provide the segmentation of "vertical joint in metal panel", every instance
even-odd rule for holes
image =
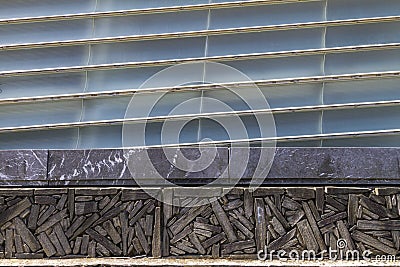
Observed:
[[[325,87],[325,83],[323,80],[321,88],[320,100],[320,104],[323,105],[325,104],[324,99]],[[325,72],[326,58],[326,53],[323,53],[322,58],[321,71],[323,76],[327,75],[326,74]],[[324,50],[326,47],[326,41],[327,27],[326,25],[323,29],[322,43],[321,45]],[[328,0],[325,0],[323,11],[323,21],[327,22],[327,16]],[[323,126],[324,110],[321,110],[319,130],[320,130],[321,136],[323,133]],[[322,147],[323,145],[323,140],[321,137],[319,146]]]

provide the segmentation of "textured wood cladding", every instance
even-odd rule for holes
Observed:
[[[400,246],[400,192],[399,188],[311,187],[268,188],[263,187],[254,191],[237,187],[216,201],[215,196],[227,189],[222,188],[210,190],[209,194],[201,195],[192,194],[197,189],[174,190],[170,188],[158,190],[169,203],[197,204],[197,206],[181,207],[174,205],[162,204],[139,189],[119,188],[19,189],[11,189],[0,191],[0,256],[4,258],[40,258],[140,256],[167,257],[188,257],[205,256],[217,258],[234,257],[254,258],[260,249],[296,251],[300,254],[305,250],[314,250],[317,254],[328,249],[337,249],[337,240],[345,240],[347,250],[370,251],[375,255],[398,255]]]

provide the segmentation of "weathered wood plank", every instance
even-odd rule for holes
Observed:
[[[67,255],[72,253],[72,248],[71,250],[70,244],[68,241],[67,237],[66,237],[62,228],[60,224],[61,223],[56,223],[54,227],[54,231],[57,236],[59,241],[60,241],[61,245],[63,248],[63,249]]]
[[[271,242],[268,246],[269,250],[275,250],[280,249],[295,236],[296,232],[296,229],[293,229],[291,230],[283,236]]]
[[[325,218],[319,221],[317,224],[320,227],[326,226],[327,225],[338,221],[339,220],[347,218],[347,213],[345,212],[342,212],[335,214],[331,216]]]
[[[285,229],[289,229],[290,227],[289,223],[287,221],[281,213],[276,207],[274,203],[267,197],[265,198],[264,198],[266,203],[267,203],[272,212],[280,222],[283,226]]]
[[[232,219],[231,221],[234,226],[246,236],[251,239],[254,237],[254,234],[242,224],[237,220],[236,219]]]
[[[101,235],[97,232],[91,229],[87,229],[86,232],[89,235],[95,240],[109,250],[113,255],[114,256],[120,256],[122,253],[121,249],[118,247],[105,237]]]
[[[299,232],[302,237],[308,251],[309,250],[318,251],[319,246],[315,238],[312,230],[307,220],[305,219],[296,224]]]
[[[285,190],[282,188],[276,188],[273,187],[269,188],[257,188],[257,189],[253,191],[253,197],[262,197],[276,195],[280,195],[284,194]]]
[[[152,241],[152,256],[156,258],[160,258],[162,256],[161,239],[161,208],[156,206],[154,216],[154,221]]]
[[[321,251],[326,249],[325,243],[323,238],[318,227],[314,217],[311,210],[309,206],[306,202],[303,202],[302,205],[307,219],[312,230],[314,236],[316,240]]]
[[[179,241],[188,235],[193,231],[191,225],[187,225],[182,231],[174,235],[172,239],[170,241],[171,244],[175,243]]]
[[[342,239],[343,238],[347,243],[347,248],[351,250],[354,250],[355,248],[355,244],[354,244],[350,234],[347,228],[342,220],[341,220],[337,222],[337,228]]]
[[[76,202],[75,205],[75,214],[79,216],[80,215],[84,215],[89,214],[94,212],[98,212],[98,208],[97,203],[96,201],[86,201],[84,202]]]
[[[384,221],[374,220],[358,220],[357,223],[357,229],[362,230],[385,230],[389,231],[394,230],[399,230],[400,228],[400,220],[388,220]]]
[[[192,231],[189,235],[190,242],[192,243],[200,254],[206,254],[206,252],[204,248],[200,242],[200,241],[197,237],[197,235],[193,232]]]
[[[254,209],[256,225],[255,234],[256,239],[257,251],[262,250],[263,250],[266,244],[267,221],[266,218],[264,202],[262,198],[255,198],[255,202]]]
[[[57,203],[57,201],[54,197],[50,196],[35,196],[34,199],[35,204],[46,205],[54,205],[54,207]]]
[[[73,189],[68,189],[68,205],[67,203],[68,209],[70,216],[71,222],[74,219],[75,215],[75,190]]]
[[[144,234],[143,230],[140,225],[139,223],[136,223],[134,227],[135,227],[136,236],[137,236],[140,242],[140,243],[146,254],[149,254],[150,252],[150,247]]]
[[[58,239],[56,235],[53,230],[53,232],[49,235],[49,238],[51,242],[55,248],[57,252],[56,253],[57,256],[65,256],[66,254],[61,245],[61,244]]]
[[[358,199],[357,195],[353,194],[349,194],[347,210],[348,214],[348,222],[350,227],[353,227],[351,226],[355,225],[357,218],[358,200]]]
[[[81,234],[91,227],[100,217],[97,213],[94,213],[83,222],[77,229],[72,236],[72,238],[70,239],[74,239]]]
[[[129,227],[128,226],[128,212],[125,211],[125,212],[120,213],[121,230],[122,252],[123,251],[123,256],[127,256],[128,252],[128,249],[130,241],[128,242]]]
[[[63,209],[65,210],[60,211],[57,213],[48,218],[49,219],[36,229],[35,233],[37,234],[41,232],[45,231],[51,227],[55,224],[59,222],[64,218],[68,216],[67,211],[67,209]]]
[[[6,229],[6,232],[5,237],[6,235],[5,242],[5,258],[12,258],[13,256],[13,250],[14,238],[14,234],[12,229]]]
[[[221,233],[216,235],[208,239],[201,243],[202,246],[205,250],[214,244],[223,240],[227,237],[226,236],[224,232]]]
[[[249,248],[255,247],[256,245],[254,240],[244,240],[242,241],[238,241],[233,243],[227,244],[223,244],[221,247],[221,253],[222,255],[226,255],[234,252],[237,251]]]
[[[233,229],[232,225],[231,225],[227,216],[225,212],[218,201],[214,201],[210,203],[212,204],[211,205],[214,213],[218,221],[225,233],[229,242],[234,242],[238,239]]]
[[[13,219],[13,222],[15,226],[17,231],[21,237],[23,241],[27,244],[32,252],[36,252],[37,251],[41,248],[39,243],[36,238],[31,232],[20,218],[17,217]]]
[[[355,230],[352,234],[351,236],[357,241],[361,242],[379,250],[390,255],[397,255],[398,251],[397,250],[386,245],[381,242],[377,239],[361,232],[357,230]]]
[[[175,222],[170,228],[173,234],[177,234],[182,230],[190,223],[208,207],[206,206],[200,206],[196,207],[191,207],[187,213],[186,213]]]
[[[41,232],[37,237],[38,237],[39,242],[41,245],[47,257],[50,257],[56,254],[57,252],[53,245],[49,239],[49,238],[45,232]]]
[[[9,207],[2,212],[0,214],[0,227],[4,225],[7,222],[11,220],[20,214],[26,209],[28,208],[32,205],[28,197],[25,198],[14,205],[10,207]]]
[[[315,198],[315,190],[310,188],[287,188],[286,191],[288,196],[297,199],[301,199],[306,200]]]
[[[325,195],[324,188],[320,187],[317,187],[316,190],[316,206],[318,211],[322,212],[324,208]]]
[[[209,224],[197,222],[194,222],[194,228],[202,229],[205,230],[210,231],[216,233],[220,233],[222,230],[223,229],[219,226],[217,226]]]
[[[333,194],[331,195],[342,194],[346,195],[349,194],[359,194],[368,193],[372,191],[370,188],[366,188],[348,187],[332,187],[330,186],[325,189],[327,194]]]
[[[244,214],[246,218],[250,218],[253,214],[253,199],[252,192],[249,192],[251,191],[247,189],[245,190],[244,191],[243,199],[244,201]]]
[[[115,244],[119,244],[121,242],[121,238],[118,232],[115,228],[111,221],[110,220],[103,222],[103,227],[107,232],[110,237],[114,243]]]
[[[385,207],[376,203],[368,198],[364,196],[360,196],[359,204],[377,214],[378,215],[383,218],[387,217],[391,218],[395,218],[399,217],[399,216],[390,210],[389,210]]]

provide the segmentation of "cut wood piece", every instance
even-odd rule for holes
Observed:
[[[142,190],[132,189],[123,189],[122,192],[121,197],[121,201],[126,202],[124,201],[129,201],[144,200],[149,199],[150,197],[147,193]]]
[[[4,225],[7,222],[11,220],[16,217],[32,205],[28,197],[25,198],[14,205],[9,207],[0,213],[0,227]]]
[[[175,243],[179,241],[191,233],[192,231],[191,225],[187,225],[182,231],[173,236],[173,237],[170,241],[171,244]]]
[[[372,191],[370,188],[366,188],[348,187],[326,187],[326,189],[325,189],[327,194],[335,195],[340,194],[346,195],[349,194],[359,194],[368,193]]]
[[[251,239],[254,237],[254,234],[242,224],[237,220],[236,219],[232,219],[231,221],[236,228],[240,231],[246,236]]]
[[[53,232],[49,235],[49,237],[51,242],[54,246],[56,250],[56,255],[59,256],[64,256],[66,255],[65,252],[62,247],[56,235],[53,230]]]
[[[310,188],[287,188],[286,191],[288,196],[292,198],[306,200],[315,198],[315,190]]]
[[[38,224],[39,226],[46,222],[48,218],[52,215],[55,210],[55,207],[53,206],[49,206],[45,212],[43,213],[42,213],[37,222],[37,226]]]
[[[314,217],[311,210],[309,206],[306,202],[303,202],[302,204],[305,214],[310,226],[314,236],[316,240],[321,251],[326,250],[326,248],[324,240],[321,234]]]
[[[129,225],[132,226],[146,213],[148,208],[155,203],[153,199],[150,199],[142,207],[132,218],[129,222]],[[130,214],[129,217],[131,216]]]
[[[105,237],[101,235],[97,232],[91,229],[87,229],[86,232],[91,237],[106,248],[107,249],[114,255],[112,256],[120,256],[122,253],[121,249],[118,247]]]
[[[385,188],[375,188],[375,191],[376,195],[381,196],[391,195],[398,194],[400,193],[400,187],[387,187]]]
[[[219,258],[220,256],[220,244],[218,243],[219,244],[214,244],[212,247],[212,251],[211,253],[213,258]]]
[[[356,230],[350,235],[357,241],[363,243],[370,246],[374,248],[390,255],[397,255],[398,251],[395,249],[384,244],[377,239],[361,232],[357,230]]]
[[[110,220],[103,222],[103,227],[106,231],[108,235],[109,235],[111,239],[114,243],[115,244],[119,244],[121,242],[121,238],[118,232],[115,228],[111,221]]]
[[[323,219],[318,222],[317,225],[320,227],[327,226],[325,225],[331,224],[338,221],[339,220],[345,219],[347,217],[347,213],[345,212],[339,212],[341,213],[337,213]]]
[[[88,253],[88,249],[89,241],[90,240],[89,235],[83,235],[82,238],[81,246],[80,251],[81,255],[86,255]]]
[[[75,189],[75,195],[92,196],[98,196],[109,195],[113,195],[117,193],[119,189],[115,188],[79,188]]]
[[[14,231],[11,229],[6,229],[5,240],[5,258],[12,258],[13,256],[14,237]]]
[[[244,215],[246,218],[250,218],[252,216],[253,212],[253,197],[251,192],[247,189],[245,189],[244,192],[244,197],[243,195],[244,203]]]
[[[152,236],[153,226],[153,215],[148,215],[150,214],[146,215],[145,225],[144,230],[146,236]]]
[[[254,227],[252,223],[246,218],[241,214],[237,211],[235,210],[233,211],[235,215],[236,215],[238,220],[249,230],[253,230],[253,226]]]
[[[376,203],[368,198],[364,196],[360,196],[360,200],[359,201],[360,205],[368,209],[374,213],[378,215],[382,218],[387,218],[387,217],[391,218],[395,218],[399,217],[397,214],[383,206]]]
[[[56,254],[57,252],[53,245],[49,239],[49,238],[45,232],[42,232],[37,236],[40,243],[47,257],[50,257]]]
[[[318,251],[319,246],[315,238],[312,230],[307,220],[305,219],[301,221],[296,225],[300,234],[301,235],[307,249],[308,250]]]
[[[16,253],[24,253],[24,252],[21,236],[19,234],[15,234],[14,236],[14,240],[15,244]]]
[[[161,239],[161,209],[160,207],[156,207],[155,209],[154,220],[154,227],[152,233],[153,233],[152,240],[152,256],[156,258],[160,258],[162,256]]]
[[[354,225],[355,225],[357,218],[358,200],[358,199],[357,195],[353,194],[349,194],[347,211],[348,213],[348,222],[350,227]]]
[[[239,208],[240,207],[243,205],[243,201],[239,199],[235,199],[237,200],[229,201],[227,204],[223,205],[223,209],[226,211],[228,211]]]
[[[72,239],[76,239],[75,238],[80,235],[88,229],[98,220],[100,216],[96,213],[94,213],[83,222],[77,229],[72,236],[71,240]]]
[[[271,187],[273,188],[257,188],[257,189],[253,191],[253,197],[262,197],[276,195],[280,195],[284,194],[285,190],[282,188],[277,188]]]
[[[304,217],[305,213],[304,214],[303,210],[299,210],[299,211],[294,214],[294,215],[287,218],[287,220],[289,224],[289,225],[293,227],[295,225]]]
[[[128,240],[129,230],[130,232],[128,225],[128,212],[124,211],[125,212],[120,213],[121,231],[122,250],[124,256],[127,256],[128,252],[128,248],[130,243],[131,243],[131,239]]]
[[[256,246],[255,241],[253,240],[246,240],[242,241],[238,241],[233,243],[227,244],[223,244],[221,247],[221,253],[222,255],[226,255],[234,252],[237,251],[249,248],[252,248]]]
[[[334,207],[339,211],[345,211],[347,207],[333,198],[333,197],[328,195],[327,197],[326,195],[326,199],[325,202]]]
[[[271,251],[272,250],[276,250],[280,249],[288,242],[293,239],[296,234],[296,229],[293,229],[291,230],[283,236],[275,240],[268,245],[268,249]]]
[[[193,244],[199,253],[204,255],[205,253],[206,255],[206,252],[204,248],[200,242],[200,241],[197,237],[197,235],[193,232],[192,231],[189,235],[190,242]]]
[[[45,231],[51,227],[55,224],[59,222],[64,218],[68,216],[67,211],[67,209],[63,209],[65,210],[60,211],[57,213],[48,218],[46,222],[44,222],[41,226],[36,229],[35,233],[37,234],[41,232]]]
[[[36,229],[37,223],[38,218],[40,210],[40,205],[32,205],[30,214],[28,218],[28,228],[32,230]]]
[[[210,231],[209,231],[202,229],[195,229],[193,230],[196,234],[205,236],[206,237],[211,237],[213,233]]]
[[[315,205],[314,201],[310,200],[307,203],[316,221],[322,220],[321,219],[320,214]]]
[[[75,215],[75,190],[73,189],[68,189],[68,209],[70,216],[71,222],[74,219]]]
[[[229,242],[234,242],[238,239],[233,229],[232,225],[231,225],[225,212],[217,200],[210,203],[212,204],[211,205],[214,213],[218,221],[226,235]]]
[[[186,254],[185,251],[182,250],[177,248],[178,247],[172,246],[171,245],[170,251],[172,255],[182,255]]]
[[[82,237],[77,237],[74,244],[73,249],[73,254],[78,254],[80,252],[80,248],[82,241]]]
[[[265,201],[268,205],[272,212],[280,222],[283,226],[285,229],[289,229],[290,227],[289,223],[287,221],[281,213],[276,207],[274,203],[270,200],[271,199],[267,197],[266,196]]]
[[[144,251],[142,247],[141,246],[139,239],[136,236],[132,241],[134,248],[138,254],[140,254],[144,253]]]
[[[259,198],[255,198],[255,203],[254,207],[255,211],[254,210],[256,223],[255,235],[256,239],[257,251],[262,250],[263,250],[266,244],[267,221],[266,219],[265,208],[263,199]]]
[[[357,229],[362,230],[385,230],[389,231],[394,230],[399,230],[400,228],[400,220],[388,220],[384,221],[372,220],[358,220],[357,223]]]
[[[95,258],[96,256],[96,243],[93,239],[92,241],[90,241],[88,248],[88,256],[92,258]]]
[[[98,212],[97,202],[95,201],[87,201],[83,202],[76,202],[75,205],[75,214],[79,216],[80,215],[84,215],[89,214],[94,212]]]
[[[32,252],[36,252],[37,251],[41,248],[39,243],[36,238],[31,232],[20,218],[16,217],[17,218],[14,218],[13,222],[19,235],[20,235],[22,239],[29,247]]]
[[[223,240],[227,237],[226,236],[224,232],[221,233],[216,235],[208,239],[201,243],[202,247],[205,249],[209,248],[210,247],[214,244]]]
[[[54,205],[54,207],[57,203],[57,200],[54,198],[50,196],[35,196],[34,199],[35,204],[46,205]]]
[[[324,188],[320,187],[317,187],[316,190],[316,207],[318,211],[323,212],[324,208],[325,196],[324,192]]]
[[[119,192],[119,193],[115,195],[109,203],[100,211],[100,215],[103,215],[113,207],[114,207],[117,202],[119,201],[121,194],[121,192]]]
[[[348,229],[347,228],[342,220],[339,220],[337,223],[339,233],[341,238],[344,238],[342,239],[346,240],[347,246],[348,249],[353,250],[355,249],[355,244],[354,244]]]
[[[137,223],[135,225],[135,229],[136,235],[138,238],[142,247],[147,255],[148,254],[150,253],[150,247],[144,234],[143,230],[140,225],[141,224]]]
[[[73,223],[70,226],[65,233],[65,234],[68,238],[72,237],[73,233],[82,225],[86,218],[85,216],[79,216],[81,217],[77,217]]]
[[[42,259],[44,258],[44,254],[42,253],[16,253],[15,256],[17,259]]]
[[[67,255],[70,254],[71,254],[72,250],[68,241],[67,237],[66,237],[62,228],[60,224],[61,223],[57,223],[54,227],[54,231],[57,236],[59,241],[60,241],[61,245],[63,248],[63,249]]]
[[[196,254],[198,251],[195,249],[186,245],[181,242],[179,242],[174,245],[174,246],[179,249],[185,252],[192,254]]]
[[[57,203],[56,208],[57,210],[61,210],[64,208],[66,201],[67,203],[67,198],[68,198],[67,194],[63,194],[60,199]]]
[[[122,203],[122,204],[110,210],[103,214],[100,218],[95,224],[97,225],[102,223],[108,220],[116,218],[123,210],[125,210],[128,203]]]
[[[104,209],[105,206],[107,206],[111,199],[109,196],[105,196],[104,198],[99,201],[99,209],[102,209],[100,210]]]
[[[195,230],[196,228],[205,230],[210,231],[216,233],[220,233],[222,230],[223,229],[219,226],[217,226],[209,224],[204,223],[194,222],[194,226]]]
[[[302,205],[299,203],[287,197],[284,197],[283,201],[282,202],[282,207],[283,207],[290,210],[297,210],[302,208]]]
[[[171,232],[176,235],[178,233],[183,229],[190,223],[199,215],[206,209],[206,206],[200,206],[196,207],[191,207],[188,212],[187,212],[174,223],[170,228]]]

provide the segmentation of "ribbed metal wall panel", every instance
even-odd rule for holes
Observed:
[[[224,63],[241,71],[255,81],[269,102],[276,122],[278,146],[398,146],[400,141],[400,0],[276,0],[224,1],[201,0],[179,1],[57,0],[16,0],[12,1],[0,0],[0,149],[43,148],[69,149],[74,148],[113,148],[122,146],[121,138],[125,112],[131,98],[143,82],[166,67],[179,63],[208,61]],[[236,112],[209,115],[227,116],[240,115],[254,144],[272,137],[260,136],[257,125],[246,107],[238,102],[237,98],[222,87],[199,85],[171,87],[161,83],[159,88],[146,89],[147,92],[169,92],[150,118],[132,118],[139,123],[148,122],[148,145],[159,145],[159,130],[172,108],[183,101],[196,97],[205,96],[220,99],[231,106]],[[206,137],[221,142],[228,138],[223,131],[209,120],[199,118],[187,126],[182,133],[181,142],[195,143]],[[239,79],[227,82],[245,89],[247,82]],[[195,106],[185,117],[198,118]],[[271,110],[256,110],[261,113]]]

